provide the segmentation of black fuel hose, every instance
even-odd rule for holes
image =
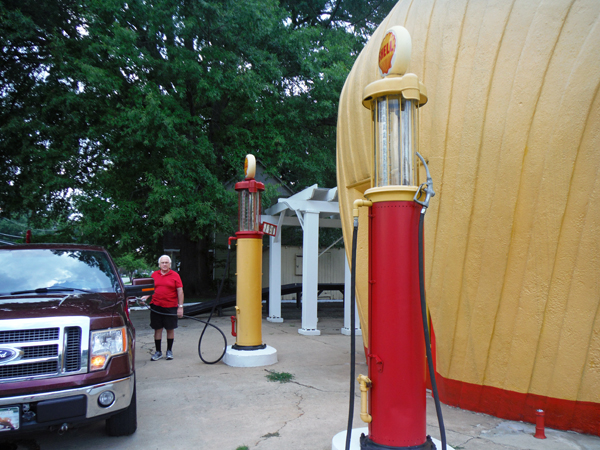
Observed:
[[[201,360],[206,364],[214,364],[220,361],[224,356],[227,350],[227,340],[224,334],[221,329],[210,323],[210,321],[216,309],[220,302],[221,295],[225,280],[228,273],[230,258],[231,248],[229,245],[228,249],[226,262],[225,269],[217,295],[216,299],[214,303],[208,318],[203,329],[198,342],[198,354]],[[201,348],[202,340],[204,336],[206,330],[209,325],[214,327],[222,334],[225,343],[224,348],[222,353],[218,359],[213,361],[208,361],[204,359],[202,355]]]
[[[355,217],[354,222],[352,244],[351,289],[351,298],[350,302],[351,316],[351,322],[350,324],[351,332],[350,353],[351,351],[350,374],[350,389],[349,412],[346,439],[345,450],[350,450],[351,438],[353,420],[355,393],[355,361],[356,357],[355,332],[355,325],[356,321],[355,314],[356,269],[356,258],[357,246],[358,224],[358,219]]]
[[[198,353],[201,360],[206,364],[214,364],[220,361],[224,356],[226,352],[227,346],[227,339],[225,334],[219,327],[209,322],[216,307],[214,305],[209,317],[206,321],[193,316],[183,315],[182,314],[182,318],[190,319],[205,324],[199,340],[198,347]],[[209,361],[205,360],[201,354],[200,349],[201,342],[205,331],[208,326],[215,328],[222,336],[224,341],[224,349],[222,353],[219,358],[213,361]],[[167,316],[177,316],[176,314],[172,314],[159,312],[153,309],[152,311],[157,314]],[[149,305],[142,304],[148,310],[152,310]]]
[[[434,370],[429,331],[428,327],[426,301],[425,292],[424,269],[423,246],[423,231],[424,219],[426,208],[422,208],[419,220],[418,235],[418,248],[419,270],[419,280],[420,294],[422,318],[424,333],[428,366],[432,387],[441,438],[442,450],[447,450],[445,429]]]

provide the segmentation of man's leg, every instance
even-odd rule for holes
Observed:
[[[160,329],[156,329],[154,332],[154,337],[156,349],[156,351],[160,352],[161,350],[161,342],[163,329],[161,327]],[[168,331],[167,334],[168,336]]]
[[[170,330],[167,330],[167,359],[173,359],[172,348],[174,340],[174,329]]]
[[[156,351],[150,360],[155,361],[159,359],[162,358],[161,345],[162,333],[163,329],[161,328],[159,329],[155,329],[154,332],[154,336]]]

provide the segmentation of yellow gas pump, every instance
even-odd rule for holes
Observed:
[[[245,180],[235,184],[235,189],[238,193],[238,230],[235,237],[229,240],[236,240],[237,252],[237,260],[236,315],[232,317],[232,333],[236,338],[236,343],[228,347],[223,360],[225,364],[238,367],[251,367],[269,365],[277,363],[277,353],[275,349],[262,342],[262,239],[264,234],[261,230],[260,216],[261,212],[261,194],[264,190],[264,184],[255,180],[256,162],[254,155],[247,155],[244,164]]]

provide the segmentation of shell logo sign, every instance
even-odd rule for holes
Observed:
[[[406,28],[397,25],[388,29],[383,39],[379,48],[378,61],[379,70],[382,77],[393,76],[403,76],[407,71],[411,56],[412,42],[410,34]]]
[[[393,64],[393,60],[395,55],[396,45],[396,37],[394,33],[390,31],[386,35],[381,44],[379,52],[379,68],[381,72],[382,76],[386,76],[389,72]]]

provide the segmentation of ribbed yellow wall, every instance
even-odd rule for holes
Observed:
[[[400,0],[360,55],[342,91],[338,125],[338,184],[345,242],[352,242],[351,204],[370,184],[371,115],[361,104],[363,87],[378,78],[377,53],[386,28],[402,24],[412,34],[413,50],[409,72],[416,73],[427,87],[429,102],[421,110],[421,153],[427,157],[437,193],[426,216],[426,271],[428,300],[437,339],[437,371],[444,377],[465,382],[569,400],[600,402],[600,101],[598,94],[600,78],[600,0],[531,0]],[[361,211],[357,284],[362,326],[366,331],[367,275],[367,236],[366,211]]]

